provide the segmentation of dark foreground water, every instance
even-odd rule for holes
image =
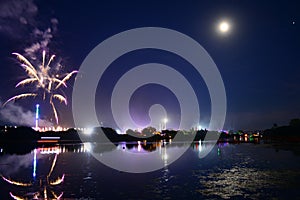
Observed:
[[[234,144],[223,143],[215,145],[212,151],[204,158],[199,158],[199,154],[211,143],[194,143],[179,160],[155,172],[136,174],[120,172],[104,165],[95,159],[89,152],[89,144],[74,144],[45,148],[39,148],[23,155],[9,154],[5,153],[5,149],[0,148],[1,153],[0,160],[0,172],[2,176],[0,183],[0,199],[13,199],[12,196],[31,199],[38,191],[41,199],[47,198],[52,199],[61,195],[61,199],[300,199],[300,157],[298,153],[299,144],[272,145],[268,144],[254,144],[250,143]],[[178,148],[179,144],[166,144],[160,143],[143,145],[121,143],[118,147],[134,152],[141,152],[160,151],[166,155]],[[21,186],[20,183],[31,183],[31,186]],[[58,182],[64,177],[63,183]],[[162,158],[167,161],[167,155]],[[34,158],[36,154],[36,162]]]

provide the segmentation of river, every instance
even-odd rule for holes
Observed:
[[[157,151],[165,162],[165,166],[158,170],[146,173],[127,173],[113,169],[99,162],[91,153],[91,144],[71,144],[39,147],[27,152],[7,153],[5,148],[1,148],[0,161],[1,184],[0,199],[31,198],[38,194],[41,199],[47,198],[49,199],[61,197],[61,199],[295,199],[300,198],[300,163],[299,144],[287,144],[283,145],[267,144],[241,143],[237,144],[225,143],[213,144],[201,142],[194,142],[179,159],[169,164],[167,156],[185,144],[159,142],[150,144],[132,143],[116,143],[116,150],[127,151],[138,154],[149,154]],[[205,157],[201,157],[201,152],[210,145],[214,145],[212,151]],[[110,153],[106,148],[100,148],[101,154]],[[25,183],[30,185],[20,185]]]

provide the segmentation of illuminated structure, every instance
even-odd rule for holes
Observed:
[[[166,130],[167,129],[167,125],[168,119],[166,118],[163,119],[164,125],[164,129]]]
[[[39,129],[39,104],[36,104],[36,109],[35,124],[35,128],[37,132]]]

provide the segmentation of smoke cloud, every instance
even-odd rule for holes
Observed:
[[[45,30],[44,31],[37,28],[34,29],[32,34],[33,34],[34,41],[33,41],[32,45],[24,49],[26,56],[30,57],[32,60],[36,60],[37,59],[36,55],[43,50],[48,50],[48,46],[54,36],[54,32],[55,33],[57,29],[58,21],[56,18],[52,18],[51,21],[51,27],[50,27]]]
[[[10,38],[19,39],[23,37],[23,33],[27,31],[28,28],[33,27],[35,26],[36,22],[35,18],[38,12],[38,8],[33,1],[34,0],[4,0],[0,2],[0,32],[4,33],[5,34]]]
[[[2,121],[9,122],[15,125],[21,125],[25,126],[34,127],[35,125],[35,113],[29,110],[25,110],[24,108],[19,105],[13,103],[9,103],[2,107],[0,109],[0,116]],[[49,121],[44,119],[40,119],[39,121],[39,125],[42,127],[46,127],[53,126],[53,123]],[[0,101],[1,107],[2,105],[2,103]]]
[[[33,0],[4,0],[0,2],[0,33],[4,34],[9,38],[20,41],[24,41],[30,45],[24,49],[25,55],[29,57],[33,60],[36,60],[36,54],[43,50],[48,50],[48,46],[57,30],[58,20],[55,18],[50,19],[51,24],[50,28],[42,29],[37,26],[44,24],[38,20],[38,7]]]

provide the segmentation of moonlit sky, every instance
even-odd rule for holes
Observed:
[[[300,64],[299,60],[300,50],[300,11],[300,7],[297,1],[282,2],[270,1],[202,1],[116,1],[110,2],[60,0],[42,1],[25,1],[29,9],[24,9],[24,3],[20,0],[7,1],[0,2],[0,65],[1,69],[0,80],[0,102],[5,101],[12,96],[27,91],[26,88],[15,89],[15,84],[23,78],[25,74],[17,64],[11,53],[16,52],[24,53],[24,49],[38,40],[33,33],[34,29],[44,30],[51,25],[51,19],[55,18],[58,22],[51,33],[53,37],[48,46],[51,52],[57,54],[62,60],[65,72],[79,68],[84,59],[91,50],[102,41],[113,35],[126,30],[139,27],[154,26],[174,29],[191,37],[200,43],[210,55],[216,64],[223,78],[227,96],[227,115],[225,125],[225,129],[258,129],[269,128],[275,123],[282,125],[287,124],[291,118],[300,117]],[[191,82],[200,102],[201,122],[202,127],[207,126],[210,116],[210,101],[208,91],[202,78],[195,76],[188,63],[172,54],[158,50],[140,50],[126,54],[114,62],[101,80],[104,87],[97,87],[96,106],[100,116],[105,116],[102,121],[105,126],[114,126],[108,104],[113,84],[121,75],[134,66],[150,62],[158,62],[177,68],[184,66],[186,70],[182,72]],[[133,118],[143,124],[150,122],[146,112],[150,105],[160,103],[166,107],[174,123],[178,120],[178,102],[167,88],[156,85],[146,85],[135,92],[130,103],[130,110]],[[62,126],[73,126],[71,108],[72,80],[65,92],[69,100],[69,106],[59,105],[58,108]],[[35,102],[41,104],[41,116],[49,119],[53,117],[49,105],[41,103],[39,99],[24,99],[16,102],[25,109],[34,111]],[[227,21],[229,25],[229,31],[222,34],[218,28],[221,21]],[[168,123],[171,128],[176,126],[171,119]],[[2,119],[1,124],[8,123]],[[123,66],[121,71],[117,66]]]

